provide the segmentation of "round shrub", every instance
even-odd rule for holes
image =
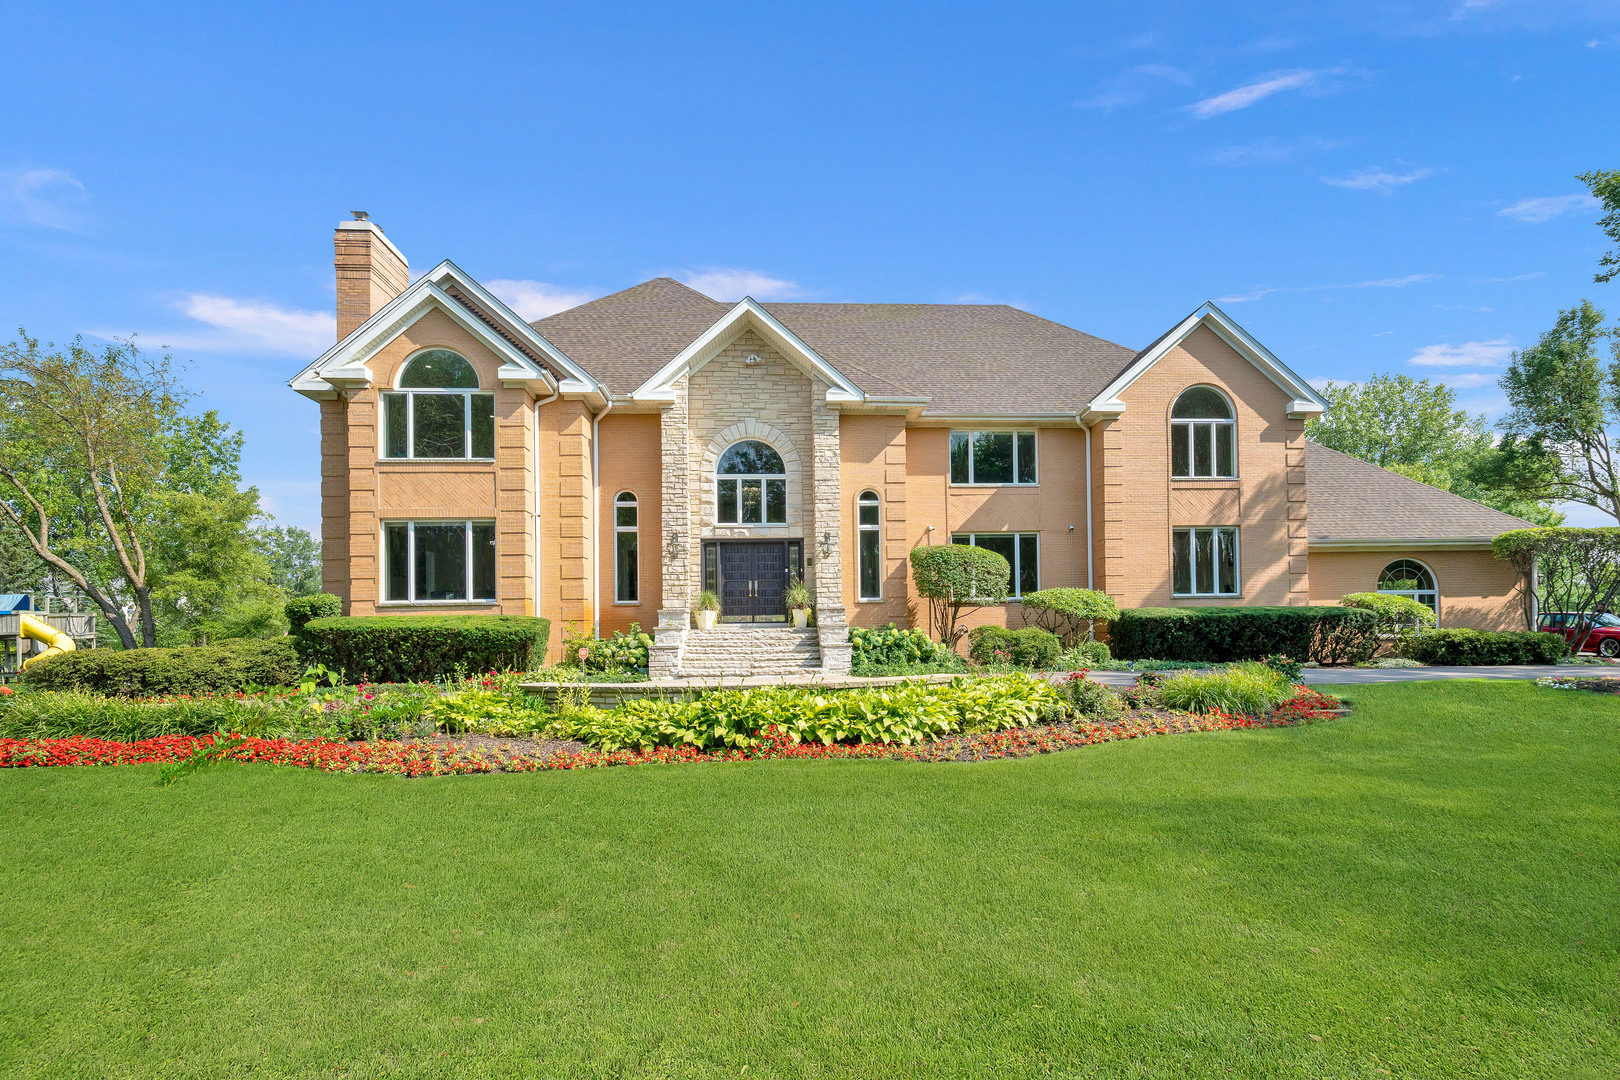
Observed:
[[[1569,645],[1561,634],[1542,632],[1493,632],[1461,628],[1428,630],[1413,634],[1405,641],[1403,649],[1407,657],[1426,665],[1459,666],[1518,664],[1554,664],[1564,659],[1569,653]]]
[[[342,599],[334,594],[319,593],[312,595],[294,598],[285,604],[284,611],[290,625],[292,634],[299,634],[307,623],[315,619],[337,617],[342,615]]]
[[[1083,632],[1092,630],[1096,622],[1113,620],[1120,614],[1115,600],[1105,592],[1079,588],[1054,588],[1023,594],[1022,607],[1026,619],[1058,635],[1066,646],[1075,644]]]
[[[1036,626],[1015,630],[992,626],[980,626],[969,632],[970,656],[980,663],[1008,663],[1025,668],[1049,670],[1055,666],[1062,651],[1061,643],[1055,634]]]

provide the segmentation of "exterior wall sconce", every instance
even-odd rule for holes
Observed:
[[[668,534],[665,547],[665,553],[667,557],[674,558],[678,556],[680,551],[680,534],[678,530],[671,529]]]
[[[746,356],[743,363],[747,366],[757,366],[760,362],[760,357],[756,354],[751,353]]]
[[[824,557],[830,557],[832,549],[831,537],[830,532],[824,532],[821,545],[821,552]]]

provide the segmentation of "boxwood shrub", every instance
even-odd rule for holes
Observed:
[[[355,616],[315,619],[304,625],[301,649],[307,661],[321,664],[355,682],[406,682],[431,680],[460,670],[470,673],[511,670],[529,670],[541,665],[549,638],[550,621],[536,617],[497,615],[412,615],[408,616]]]
[[[291,599],[284,605],[284,613],[289,622],[291,634],[299,635],[304,627],[312,619],[336,617],[342,614],[342,599],[334,594],[320,593]]]
[[[1378,615],[1362,609],[1331,606],[1252,607],[1220,607],[1152,608],[1123,609],[1110,626],[1114,657],[1123,660],[1162,660],[1228,662],[1260,659],[1277,654],[1324,663],[1340,663],[1362,659],[1376,648]]]
[[[22,673],[21,682],[33,688],[45,690],[77,690],[112,696],[160,696],[241,690],[251,686],[283,686],[296,684],[303,668],[290,637],[261,640],[247,640],[200,647],[121,649],[100,648],[80,650],[40,660]]]
[[[1016,630],[993,626],[978,626],[969,632],[970,656],[980,663],[1002,662],[1033,669],[1050,670],[1055,666],[1062,651],[1061,641],[1056,634],[1038,627],[1028,627]]]
[[[1458,628],[1426,630],[1412,634],[1405,642],[1403,650],[1406,656],[1423,664],[1451,666],[1519,664],[1554,664],[1569,656],[1569,646],[1562,634],[1542,632],[1494,632]]]

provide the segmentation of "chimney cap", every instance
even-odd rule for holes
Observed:
[[[351,213],[354,219],[358,221],[368,221],[370,220],[368,212],[360,210],[353,210]]]

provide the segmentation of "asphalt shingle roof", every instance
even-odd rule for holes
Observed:
[[[927,397],[929,412],[1033,413],[1077,412],[1135,358],[1136,351],[1005,305],[773,303],[761,305],[829,363],[869,393]],[[618,395],[633,391],[731,308],[669,278],[658,278],[532,323],[533,327]]]
[[[1488,538],[1509,530],[1530,527],[1529,522],[1307,440],[1305,461],[1308,490],[1308,517],[1310,540],[1375,540]]]

